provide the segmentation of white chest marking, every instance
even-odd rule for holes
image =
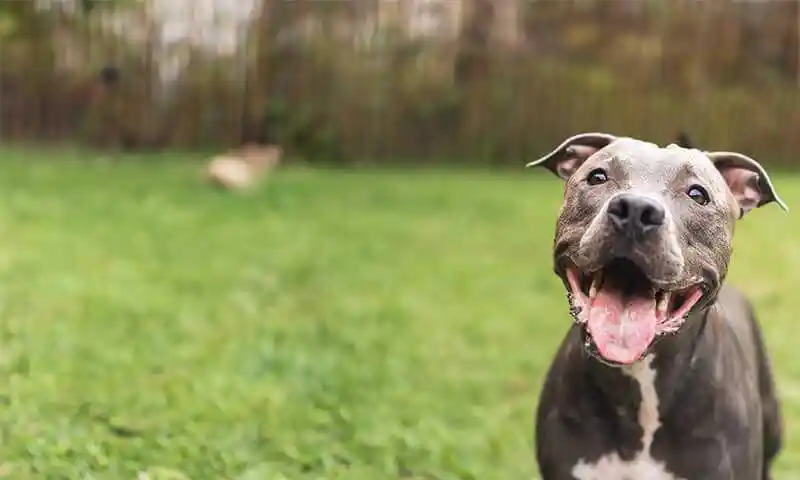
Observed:
[[[664,464],[652,458],[650,451],[655,433],[661,425],[658,410],[659,403],[655,385],[656,370],[652,367],[653,355],[649,355],[635,364],[622,369],[623,373],[634,379],[639,385],[641,396],[641,401],[638,414],[638,421],[643,430],[642,442],[643,447],[631,460],[625,461],[615,452],[608,453],[590,464],[582,459],[572,469],[572,476],[580,480],[683,480],[667,471]]]

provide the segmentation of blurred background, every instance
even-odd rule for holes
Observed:
[[[574,131],[602,129],[666,142],[682,127],[704,144],[758,152],[769,161],[791,163],[800,138],[793,133],[797,123],[796,92],[800,84],[798,65],[798,1],[662,1],[316,0],[141,0],[12,0],[0,6],[2,75],[0,79],[0,135],[5,139],[78,141],[89,145],[130,149],[221,148],[246,140],[277,142],[296,155],[339,163],[396,161],[514,163],[540,152]]]
[[[650,0],[0,0],[0,479],[311,479],[537,479],[533,451],[533,414],[544,374],[570,322],[562,284],[552,273],[550,247],[564,185],[551,174],[521,168],[576,132],[603,131],[667,144],[683,131],[699,148],[745,152],[769,168],[778,192],[792,209],[800,204],[800,178],[796,173],[800,118],[800,0]],[[728,279],[750,295],[762,322],[783,403],[787,439],[774,478],[791,479],[800,476],[800,370],[796,341],[800,255],[798,217],[769,204],[737,224],[734,259]],[[211,157],[233,151],[217,166],[240,180],[262,175],[247,193],[208,185]],[[280,145],[284,159],[279,163],[266,145]]]

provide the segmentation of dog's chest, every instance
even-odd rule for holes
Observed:
[[[591,463],[579,461],[572,470],[573,477],[578,480],[684,480],[668,471],[663,463],[655,460],[649,455],[640,455],[629,461],[622,460],[615,452],[602,457],[596,461]]]
[[[640,362],[627,368],[624,372],[635,380],[640,388],[641,398],[638,415],[638,421],[643,431],[642,442],[643,448],[630,460],[624,460],[615,452],[611,452],[590,463],[580,458],[571,471],[573,477],[578,480],[637,480],[641,479],[656,480],[684,480],[667,471],[665,464],[656,460],[651,455],[650,450],[655,433],[660,426],[659,409],[659,402],[655,386],[656,374],[655,370],[652,366],[653,356],[651,355]]]

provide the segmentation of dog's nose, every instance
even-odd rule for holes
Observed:
[[[611,200],[607,209],[607,214],[611,223],[618,232],[634,236],[645,234],[655,230],[664,224],[666,215],[664,207],[656,200],[644,196],[628,193],[621,193]]]

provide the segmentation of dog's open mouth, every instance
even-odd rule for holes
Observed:
[[[598,354],[606,361],[613,364],[632,364],[645,354],[657,335],[678,330],[690,310],[704,295],[700,285],[681,290],[666,290],[657,288],[637,265],[626,259],[615,259],[598,271],[586,274],[573,267],[567,268],[566,273],[570,289],[570,299],[576,320],[583,325]]]

